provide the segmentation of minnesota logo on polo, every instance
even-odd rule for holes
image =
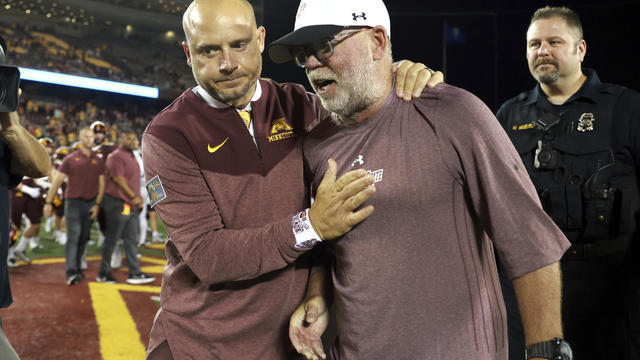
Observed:
[[[293,132],[293,128],[287,123],[285,118],[281,117],[272,121],[272,125],[270,133],[268,137],[269,142],[272,142],[295,137],[295,133]]]

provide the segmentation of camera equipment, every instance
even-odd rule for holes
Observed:
[[[18,93],[20,74],[18,67],[6,65],[6,55],[7,46],[5,41],[0,35],[0,112],[9,112],[16,111],[18,106]]]
[[[545,169],[549,170],[557,168],[557,151],[553,147],[553,145],[549,142],[538,140],[538,148],[535,150],[534,167],[538,169]]]

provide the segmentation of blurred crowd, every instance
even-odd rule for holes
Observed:
[[[148,123],[159,110],[154,108],[145,108],[134,103],[118,106],[114,105],[106,107],[97,105],[89,101],[83,102],[62,102],[58,103],[41,100],[27,99],[20,107],[18,111],[21,122],[35,138],[48,137],[53,139],[58,146],[69,146],[77,140],[77,132],[82,126],[87,126],[95,121],[103,121],[107,128],[106,136],[110,142],[115,142],[119,134],[118,127],[133,129],[139,136]]]
[[[128,7],[143,10],[177,15],[181,15],[191,1],[189,0],[176,0],[178,1],[170,0],[108,0],[104,1],[115,5]]]
[[[138,84],[179,91],[186,89],[185,78],[190,76],[186,63],[180,61],[182,54],[178,46],[170,47],[173,56],[168,55],[166,49],[167,45],[151,46],[145,51],[141,50],[135,43],[131,42],[131,47],[138,50],[125,53],[121,50],[128,43],[120,42],[118,51],[114,50],[114,45],[107,42],[92,41],[84,45],[76,39],[65,39],[60,35],[54,35],[38,29],[31,25],[10,24],[0,26],[0,34],[7,42],[10,55],[11,63],[24,67],[122,82]]]

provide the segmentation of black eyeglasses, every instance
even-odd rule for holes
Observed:
[[[318,61],[322,61],[326,60],[332,56],[334,52],[334,48],[340,43],[350,37],[364,30],[369,29],[369,27],[364,27],[340,32],[328,38],[321,39],[303,47],[297,47],[292,50],[292,54],[296,64],[301,68],[305,68],[307,58],[312,54]]]

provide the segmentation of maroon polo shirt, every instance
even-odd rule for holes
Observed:
[[[280,360],[297,358],[288,338],[289,317],[304,297],[309,270],[304,250],[296,248],[291,223],[292,216],[309,205],[303,170],[301,142],[307,124],[321,117],[318,99],[311,96],[299,85],[260,80],[263,96],[251,103],[257,147],[235,108],[212,108],[190,89],[154,118],[143,135],[142,146],[146,180],[157,177],[154,182],[165,197],[154,206],[170,235],[166,244],[167,262],[163,275],[161,295],[162,308],[155,319],[149,342],[149,351],[168,340],[175,359],[245,359]]]
[[[58,170],[67,176],[67,185],[65,193],[65,198],[81,198],[87,200],[92,200],[98,195],[99,177],[105,173],[105,162],[93,152],[87,157],[79,150],[77,150],[65,157]]]
[[[140,196],[140,169],[137,161],[132,151],[126,149],[122,147],[118,147],[116,150],[109,154],[106,161],[106,166],[109,175],[106,184],[105,192],[111,196],[123,200],[133,207],[132,200],[112,179],[113,177],[122,176],[136,196]]]

